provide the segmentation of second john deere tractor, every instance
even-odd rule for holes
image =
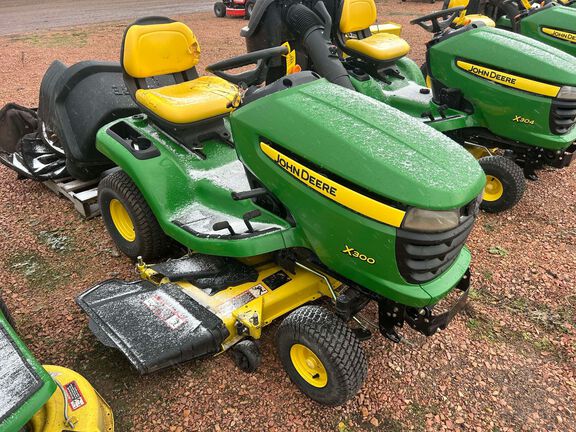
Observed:
[[[460,26],[477,19],[491,20],[497,27],[515,32],[559,49],[571,55],[576,56],[576,2],[564,4],[550,1],[538,2],[527,0],[445,0],[444,9],[461,6],[467,8],[455,21],[455,25]]]
[[[287,41],[295,49],[297,62],[301,68],[313,70],[333,82],[400,109],[427,125],[451,137],[466,147],[477,157],[487,176],[487,181],[482,208],[493,213],[513,207],[520,199],[525,187],[524,178],[537,179],[535,170],[547,164],[561,169],[570,163],[575,149],[576,129],[576,58],[558,50],[520,35],[491,27],[482,22],[474,21],[456,30],[450,26],[464,8],[444,10],[413,20],[435,36],[427,43],[426,66],[430,87],[426,86],[420,68],[406,56],[411,48],[399,35],[400,27],[391,25],[373,26],[376,20],[376,7],[373,1],[347,0],[325,3],[321,1],[284,1],[262,0],[257,5],[248,26],[242,30],[249,52]],[[268,75],[271,80],[286,72],[284,62],[276,62]]]

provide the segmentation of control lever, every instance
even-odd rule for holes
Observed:
[[[242,200],[254,198],[263,195],[267,193],[267,190],[263,188],[256,188],[251,190],[242,192],[232,192],[231,195],[233,199],[234,200],[239,201],[237,200]]]
[[[248,212],[243,215],[243,219],[246,226],[247,226],[248,232],[253,233],[254,229],[250,221],[250,220],[255,218],[261,216],[261,211],[256,209]]]
[[[236,234],[235,232],[228,221],[222,221],[214,224],[212,228],[215,231],[220,231],[226,229],[228,230],[231,235],[235,235]]]

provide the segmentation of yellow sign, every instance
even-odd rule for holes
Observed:
[[[558,39],[569,41],[569,42],[576,43],[576,34],[570,32],[559,30],[548,28],[542,28],[542,32],[551,36]]]
[[[289,75],[298,72],[302,71],[301,70],[300,66],[296,64],[296,51],[291,49],[289,42],[285,42],[282,46],[284,46],[288,49],[288,53],[284,56],[286,59],[286,74]]]
[[[261,142],[260,146],[263,152],[280,167],[307,186],[335,202],[345,207],[362,215],[380,222],[399,228],[404,218],[405,212],[385,204],[361,194],[338,183],[310,169],[276,150],[266,143]]]
[[[560,87],[536,81],[507,73],[462,61],[457,61],[457,66],[462,69],[470,73],[480,77],[506,86],[533,93],[551,97],[556,97],[560,91]]]

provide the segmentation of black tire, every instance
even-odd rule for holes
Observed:
[[[261,364],[261,355],[260,350],[256,342],[248,339],[244,339],[231,348],[231,355],[237,367],[243,371],[249,373],[255,372]]]
[[[223,2],[216,2],[214,5],[214,13],[216,17],[221,18],[226,16],[226,8]]]
[[[2,297],[0,297],[0,311],[8,322],[11,327],[15,330],[15,323],[12,316],[9,311]]]
[[[479,159],[479,163],[486,175],[487,179],[487,185],[485,191],[484,199],[481,204],[480,208],[485,211],[491,213],[498,213],[509,209],[513,207],[519,202],[523,195],[526,187],[523,171],[515,162],[502,156],[487,156]],[[489,181],[495,181],[500,182],[494,187],[498,190],[501,186],[501,197],[488,199],[489,193]]]
[[[286,317],[279,327],[277,334],[277,347],[280,359],[290,378],[303,393],[320,404],[330,406],[340,405],[354,397],[361,387],[367,375],[367,363],[364,352],[360,343],[351,330],[341,319],[323,307],[308,305],[296,310]],[[327,382],[321,387],[323,382],[319,381],[316,386],[311,384],[297,371],[291,355],[293,347],[300,348],[302,345],[314,354],[325,370],[327,377]],[[308,378],[313,381],[318,376],[314,375]]]
[[[249,20],[251,18],[252,14],[255,4],[255,0],[247,0],[245,4],[245,14],[244,18],[247,20]]]
[[[163,233],[152,211],[137,187],[126,173],[122,171],[117,171],[101,180],[98,189],[98,199],[100,208],[105,225],[109,233],[119,250],[134,261],[139,255],[145,260],[153,260],[164,257],[169,251],[171,244],[170,238]],[[129,216],[133,225],[135,237],[132,241],[127,240],[118,230],[111,215],[110,207],[112,200],[117,200],[122,204]]]

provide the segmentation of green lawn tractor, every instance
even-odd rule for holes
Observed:
[[[555,2],[547,1],[540,3],[527,0],[444,0],[444,9],[462,6],[467,8],[454,22],[456,27],[461,26],[476,20],[489,20],[497,27],[515,32],[557,48],[576,57],[576,7]]]
[[[394,342],[402,340],[396,329],[405,324],[428,337],[446,326],[465,303],[470,282],[469,271],[470,254],[464,245],[477,214],[486,177],[473,157],[456,143],[397,110],[354,91],[333,84],[309,71],[296,73],[261,87],[271,61],[289,53],[286,47],[273,47],[217,63],[207,68],[217,76],[199,76],[195,68],[201,51],[193,32],[182,23],[158,17],[139,20],[125,32],[121,59],[128,90],[143,113],[107,124],[97,135],[97,148],[119,168],[99,182],[99,201],[104,222],[119,250],[136,261],[141,281],[108,280],[86,291],[76,301],[89,316],[92,332],[105,344],[120,350],[137,370],[144,374],[179,363],[230,351],[241,370],[255,371],[261,361],[258,344],[263,328],[286,315],[276,332],[279,358],[292,381],[309,397],[325,405],[340,405],[357,393],[367,373],[367,363],[360,342],[375,329]],[[181,257],[150,266],[143,261],[161,259],[174,243],[192,251]],[[378,323],[358,315],[371,300],[378,305]],[[173,85],[157,86],[152,76],[172,76]]]
[[[114,424],[112,412],[106,403],[85,379],[77,373],[65,368],[56,366],[41,366],[15,331],[13,322],[5,304],[0,297],[0,431],[5,432],[113,432]]]
[[[286,42],[295,50],[299,66],[304,70],[311,69],[332,82],[359,92],[404,111],[421,123],[444,133],[466,147],[477,157],[486,174],[486,186],[482,208],[490,212],[499,212],[510,208],[520,200],[525,187],[524,177],[536,179],[535,170],[545,165],[561,168],[570,164],[575,149],[576,129],[576,60],[565,53],[517,34],[503,31],[476,22],[456,30],[449,27],[460,12],[459,8],[436,12],[413,21],[435,35],[427,45],[426,67],[429,72],[431,89],[426,86],[421,71],[415,63],[406,57],[410,47],[399,35],[399,27],[394,25],[370,26],[376,20],[376,5],[371,1],[346,0],[327,5],[319,1],[312,2],[262,0],[257,5],[249,25],[242,30],[249,52]],[[271,64],[269,81],[284,73],[284,61]]]

